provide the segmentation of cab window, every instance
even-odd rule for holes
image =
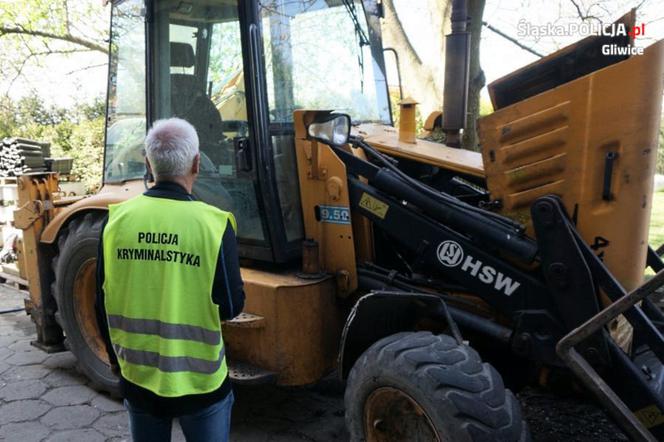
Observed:
[[[145,14],[142,0],[126,0],[113,8],[112,17],[108,95],[104,180],[110,183],[143,177],[145,170],[143,155],[143,142],[146,128],[145,49]]]
[[[264,243],[267,237],[264,222],[259,209],[257,184],[254,178],[245,174],[238,166],[235,153],[237,143],[249,136],[249,132],[238,8],[235,1],[210,3],[205,1],[187,2],[172,0],[155,3],[154,55],[153,112],[155,119],[178,117],[189,121],[196,129],[200,140],[201,172],[193,190],[195,198],[233,213],[238,221],[238,238],[244,242]]]

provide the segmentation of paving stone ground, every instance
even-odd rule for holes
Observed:
[[[0,441],[17,442],[65,441],[70,442],[117,442],[130,440],[127,415],[121,403],[90,388],[86,379],[77,372],[73,355],[69,352],[48,355],[29,344],[34,338],[34,326],[24,311],[0,314]],[[298,388],[256,387],[234,387],[236,402],[233,410],[231,440],[242,442],[270,442],[303,441],[328,442],[349,440],[344,424],[343,386],[333,379],[326,379],[314,386]],[[529,423],[534,441],[622,441],[627,440],[597,407],[576,398],[557,398],[552,395],[531,390],[526,390],[520,394],[524,415]],[[23,294],[0,284],[0,311],[23,306]],[[173,430],[173,442],[185,441],[181,431],[176,424]]]
[[[122,403],[90,388],[87,380],[75,369],[75,357],[69,352],[48,355],[29,344],[34,338],[34,326],[24,311],[20,312],[0,314],[0,441],[17,442],[65,441],[70,442],[112,442],[129,441],[128,419]],[[323,383],[311,388],[284,389],[273,387],[235,388],[236,403],[234,408],[231,440],[236,441],[344,441],[348,438],[343,421],[343,393],[339,386]],[[0,284],[0,311],[23,306],[23,294]],[[173,442],[185,441],[177,422],[173,429]]]

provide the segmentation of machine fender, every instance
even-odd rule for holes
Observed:
[[[52,245],[57,239],[62,228],[73,219],[92,211],[106,211],[108,206],[101,206],[93,205],[91,206],[75,207],[71,206],[60,212],[52,222],[48,224],[43,233],[40,242],[42,244]]]
[[[45,244],[53,244],[57,239],[61,230],[69,221],[75,217],[83,215],[90,211],[107,211],[109,205],[122,202],[143,192],[145,188],[142,181],[134,181],[118,185],[107,184],[99,193],[90,197],[82,199],[71,205],[62,208],[54,218],[44,229],[40,239],[40,243]]]
[[[353,365],[363,352],[380,339],[399,332],[416,330],[416,325],[429,318],[437,326],[450,327],[460,340],[456,324],[450,324],[445,314],[446,306],[443,300],[437,296],[423,293],[389,292],[378,291],[370,293],[362,297],[356,302],[348,316],[342,332],[338,359],[339,375],[343,380],[347,377]]]

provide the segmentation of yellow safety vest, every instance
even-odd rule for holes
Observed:
[[[212,287],[223,234],[229,222],[236,229],[233,215],[201,202],[157,198],[141,195],[125,202],[109,206],[109,218],[103,234],[104,280],[105,305],[112,344],[118,358],[121,373],[124,378],[163,397],[174,397],[211,392],[220,387],[228,374],[218,306],[211,299]]]

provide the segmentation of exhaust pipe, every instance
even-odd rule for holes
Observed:
[[[460,130],[464,128],[466,120],[469,82],[470,52],[470,40],[471,36],[467,29],[468,15],[467,0],[453,0],[452,5],[451,22],[452,32],[446,36],[445,51],[445,68],[444,97],[442,121],[442,127],[446,135],[446,144],[452,147],[460,147]]]

